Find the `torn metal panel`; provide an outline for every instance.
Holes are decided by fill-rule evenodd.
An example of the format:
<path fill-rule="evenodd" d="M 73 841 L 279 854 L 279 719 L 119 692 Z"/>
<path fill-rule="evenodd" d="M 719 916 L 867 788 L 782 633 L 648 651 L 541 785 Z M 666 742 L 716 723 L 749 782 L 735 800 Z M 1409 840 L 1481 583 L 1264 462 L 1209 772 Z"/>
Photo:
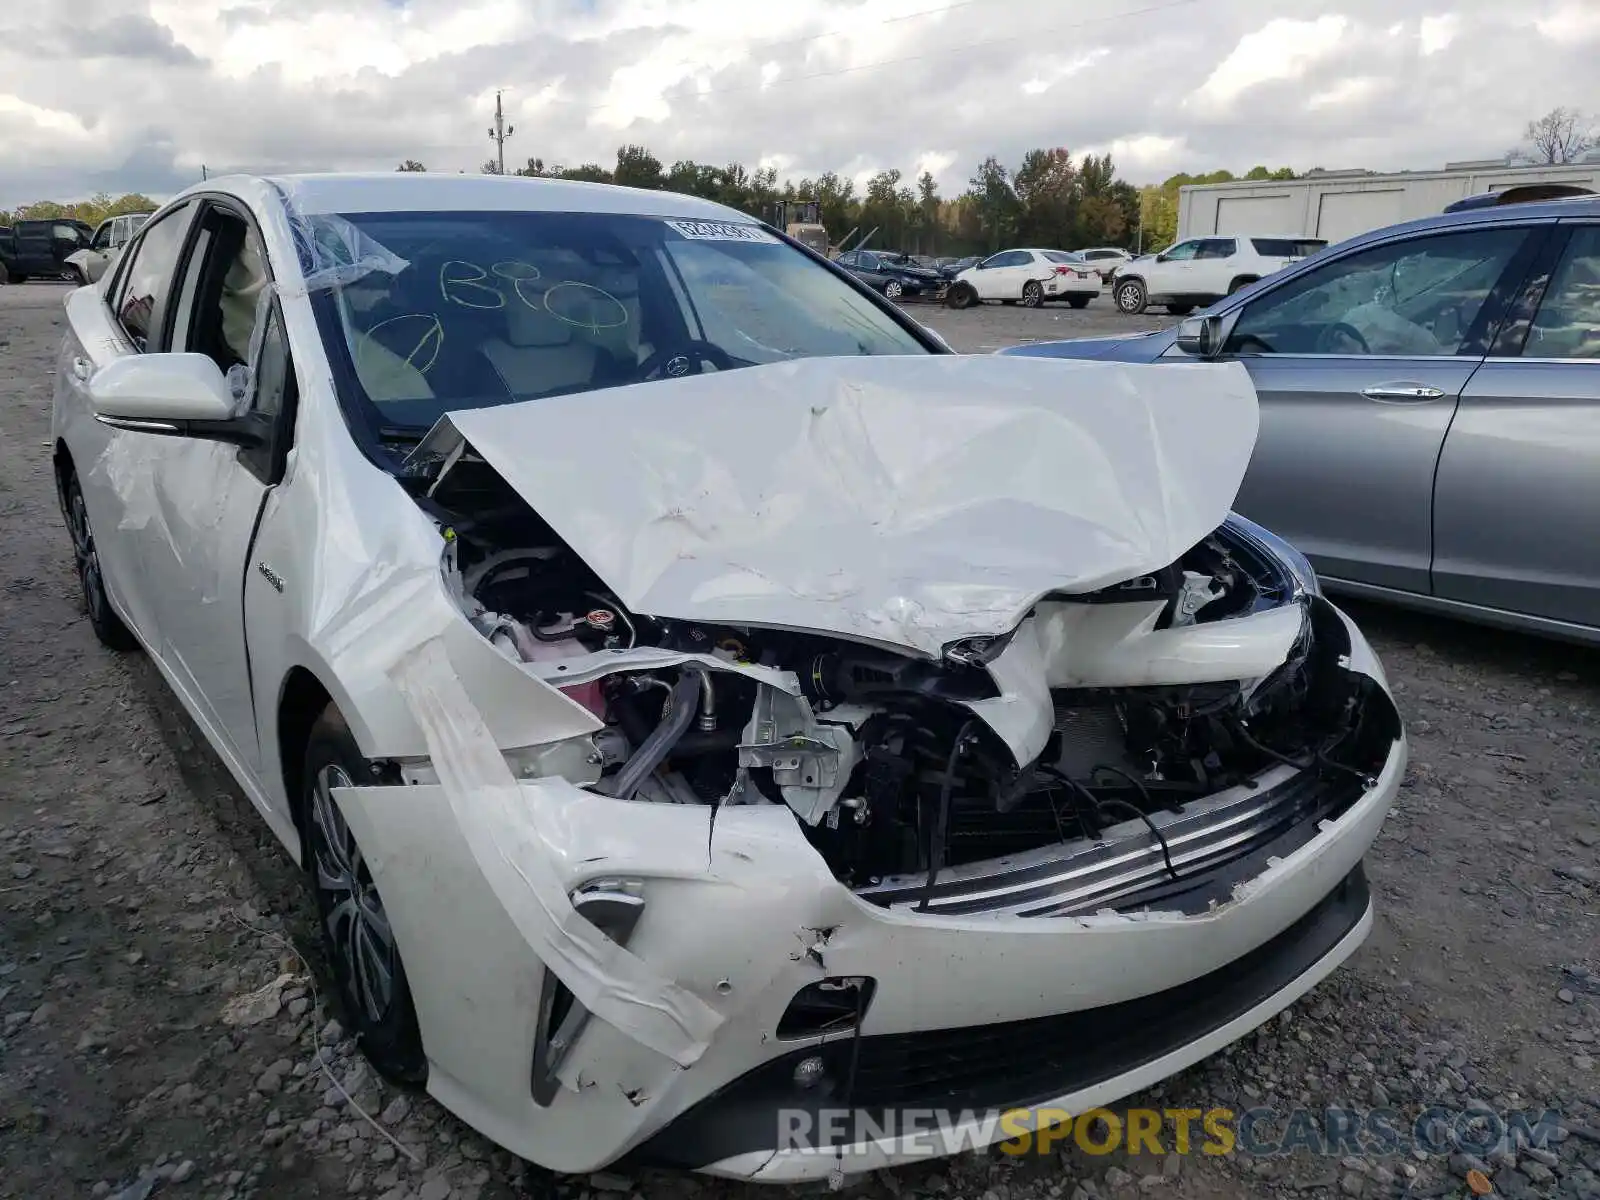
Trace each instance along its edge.
<path fill-rule="evenodd" d="M 1045 602 L 1039 606 L 1033 621 L 1037 628 L 1040 655 L 1047 684 L 1053 688 L 1173 686 L 1215 681 L 1259 679 L 1282 665 L 1305 629 L 1306 615 L 1302 604 L 1292 604 L 1226 620 L 1156 629 L 1164 605 L 1159 602 L 1094 605 Z"/>
<path fill-rule="evenodd" d="M 390 674 L 425 734 L 433 766 L 475 861 L 530 948 L 593 1014 L 686 1068 L 698 1060 L 723 1017 L 706 1002 L 667 979 L 608 938 L 577 913 L 540 836 L 531 823 L 515 779 L 439 641 L 429 641 L 401 659 Z"/>
<path fill-rule="evenodd" d="M 1006 358 L 883 357 L 803 360 L 448 414 L 449 421 L 635 612 L 692 620 L 765 625 L 833 633 L 934 656 L 954 638 L 1012 630 L 1038 598 L 1052 591 L 1086 592 L 1166 566 L 1225 519 L 1252 451 L 1259 418 L 1248 374 L 1237 364 L 1170 368 Z"/>

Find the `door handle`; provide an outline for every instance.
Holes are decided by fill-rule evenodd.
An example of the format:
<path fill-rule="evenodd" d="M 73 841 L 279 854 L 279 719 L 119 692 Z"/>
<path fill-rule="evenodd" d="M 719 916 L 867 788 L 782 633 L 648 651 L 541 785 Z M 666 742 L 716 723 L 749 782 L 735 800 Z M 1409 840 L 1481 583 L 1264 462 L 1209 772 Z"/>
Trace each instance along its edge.
<path fill-rule="evenodd" d="M 83 356 L 77 356 L 72 359 L 71 368 L 74 377 L 81 381 L 87 381 L 95 372 L 94 362 Z"/>
<path fill-rule="evenodd" d="M 1427 401 L 1442 398 L 1445 394 L 1442 388 L 1426 385 L 1404 384 L 1372 385 L 1363 389 L 1361 394 L 1369 399 L 1391 401 Z"/>

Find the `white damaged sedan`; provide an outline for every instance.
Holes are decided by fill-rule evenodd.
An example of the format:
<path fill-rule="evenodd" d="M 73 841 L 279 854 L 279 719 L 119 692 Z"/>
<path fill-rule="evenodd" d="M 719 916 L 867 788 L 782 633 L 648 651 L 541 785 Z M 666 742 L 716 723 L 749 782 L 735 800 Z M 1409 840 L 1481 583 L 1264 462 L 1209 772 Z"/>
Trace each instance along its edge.
<path fill-rule="evenodd" d="M 1361 862 L 1398 790 L 1407 746 L 1380 664 L 1298 553 L 1229 511 L 1257 437 L 1257 403 L 1245 370 L 961 356 L 847 275 L 746 216 L 694 198 L 558 181 L 394 174 L 213 179 L 165 204 L 103 282 L 70 295 L 53 418 L 54 465 L 91 623 L 108 646 L 144 649 L 311 883 L 349 1025 L 380 1072 L 419 1085 L 495 1142 L 558 1172 L 649 1162 L 772 1182 L 840 1176 L 927 1153 L 899 1124 L 907 1113 L 948 1110 L 965 1145 L 1007 1137 L 984 1114 L 1039 1105 L 1080 1112 L 1143 1088 L 1235 1041 L 1313 986 L 1358 948 L 1373 920 Z"/>

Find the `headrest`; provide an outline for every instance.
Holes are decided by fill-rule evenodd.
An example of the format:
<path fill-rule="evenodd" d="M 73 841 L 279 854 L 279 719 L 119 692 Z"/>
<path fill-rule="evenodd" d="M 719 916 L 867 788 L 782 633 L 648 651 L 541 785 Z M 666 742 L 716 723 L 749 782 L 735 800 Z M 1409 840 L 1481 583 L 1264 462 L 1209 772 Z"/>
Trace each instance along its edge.
<path fill-rule="evenodd" d="M 506 307 L 507 339 L 512 345 L 520 347 L 546 347 L 566 345 L 571 342 L 574 332 L 574 325 L 550 314 L 543 306 L 543 295 L 528 289 L 526 297 L 512 294 Z"/>

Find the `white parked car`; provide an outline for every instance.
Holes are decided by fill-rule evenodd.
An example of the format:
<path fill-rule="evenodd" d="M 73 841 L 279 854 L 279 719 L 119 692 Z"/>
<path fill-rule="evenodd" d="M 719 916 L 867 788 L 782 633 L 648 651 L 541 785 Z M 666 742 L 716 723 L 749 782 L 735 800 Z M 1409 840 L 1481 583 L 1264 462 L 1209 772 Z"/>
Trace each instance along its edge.
<path fill-rule="evenodd" d="M 591 1171 L 623 1158 L 777 1182 L 853 1173 L 927 1154 L 926 1135 L 876 1133 L 906 1111 L 950 1104 L 969 1145 L 1011 1136 L 982 1112 L 1041 1102 L 1079 1112 L 1136 1091 L 1232 1042 L 1291 1003 L 1357 949 L 1373 920 L 1361 862 L 1397 793 L 1407 748 L 1381 666 L 1296 551 L 1228 511 L 1256 439 L 1257 401 L 1241 366 L 1131 366 L 953 354 L 893 305 L 725 208 L 691 197 L 554 180 L 391 174 L 211 179 L 156 213 L 102 287 L 72 292 L 53 412 L 54 467 L 91 623 L 107 646 L 144 649 L 312 885 L 346 1021 L 384 1076 L 422 1086 L 489 1139 L 559 1172 Z"/>
<path fill-rule="evenodd" d="M 1074 252 L 1097 270 L 1103 282 L 1108 281 L 1121 265 L 1131 260 L 1135 256 L 1129 251 L 1119 247 L 1093 247 L 1078 250 Z"/>
<path fill-rule="evenodd" d="M 1131 260 L 1116 269 L 1112 287 L 1117 308 L 1128 315 L 1142 313 L 1149 304 L 1163 305 L 1174 315 L 1184 315 L 1313 254 L 1327 245 L 1327 240 L 1297 236 L 1253 236 L 1240 235 L 1194 238 L 1179 242 L 1161 252 Z"/>
<path fill-rule="evenodd" d="M 1075 308 L 1084 308 L 1101 290 L 1100 277 L 1089 264 L 1071 252 L 1042 249 L 1011 249 L 994 254 L 958 274 L 947 291 L 947 302 L 951 307 L 960 308 L 987 301 L 1036 307 L 1053 300 L 1064 300 Z"/>
<path fill-rule="evenodd" d="M 80 285 L 92 284 L 98 281 L 149 217 L 148 213 L 121 214 L 105 219 L 96 229 L 88 248 L 76 252 L 66 258 L 65 262 Z"/>

